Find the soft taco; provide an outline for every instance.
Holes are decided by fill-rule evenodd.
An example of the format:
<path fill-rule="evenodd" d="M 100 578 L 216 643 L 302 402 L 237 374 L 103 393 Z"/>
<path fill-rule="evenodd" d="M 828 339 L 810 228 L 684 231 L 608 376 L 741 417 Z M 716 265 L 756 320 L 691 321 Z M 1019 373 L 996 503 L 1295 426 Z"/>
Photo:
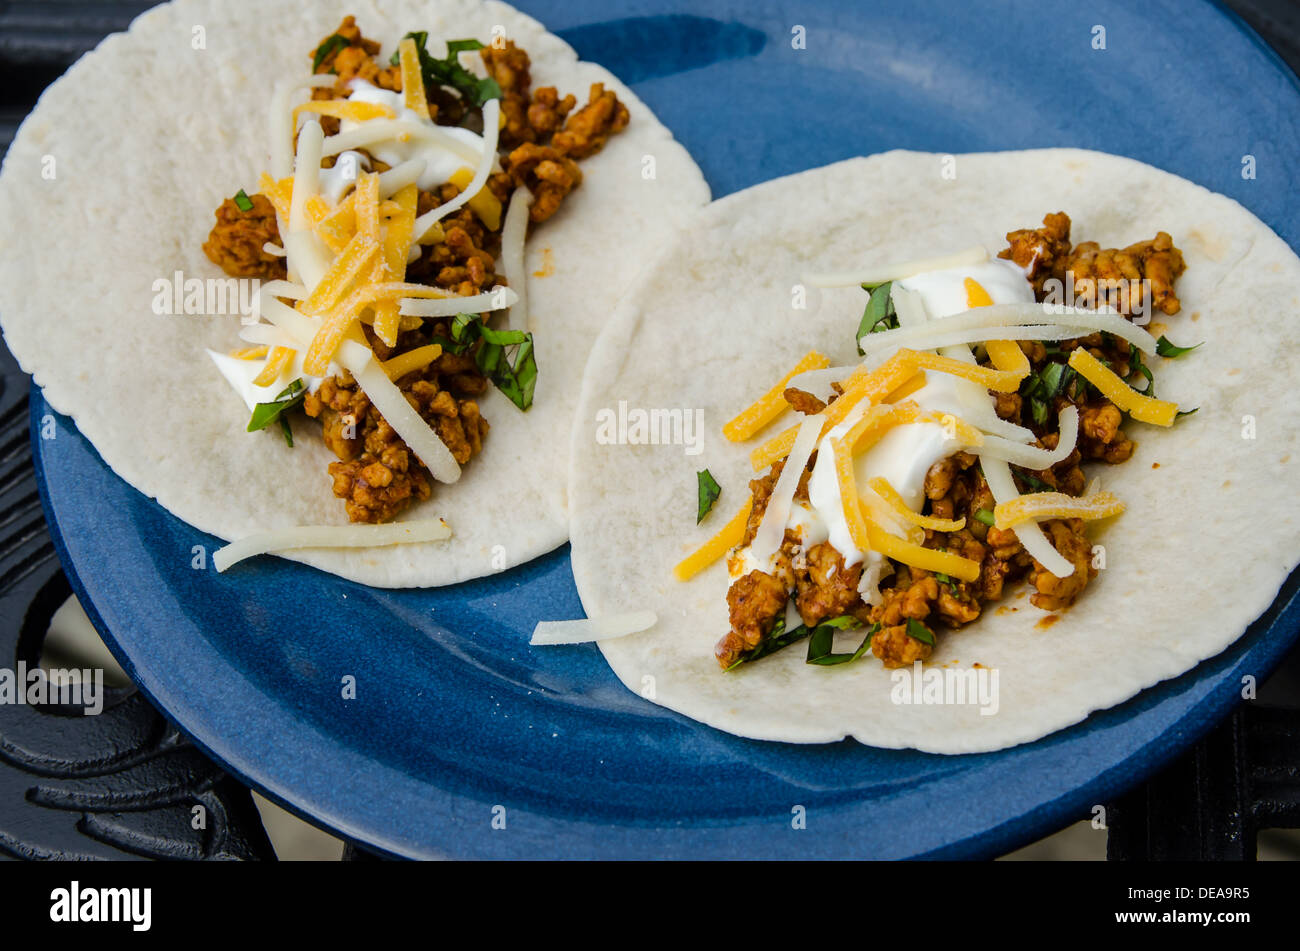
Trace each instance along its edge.
<path fill-rule="evenodd" d="M 570 484 L 574 571 L 585 609 L 608 633 L 599 646 L 624 684 L 663 705 L 744 737 L 803 743 L 853 738 L 874 745 L 951 753 L 997 749 L 1056 731 L 1223 650 L 1269 607 L 1300 553 L 1300 455 L 1289 368 L 1300 347 L 1294 322 L 1300 262 L 1288 246 L 1236 202 L 1146 165 L 1101 153 L 1061 149 L 948 157 L 903 151 L 848 161 L 752 188 L 711 205 L 687 236 L 663 253 L 599 340 L 589 363 L 575 431 Z M 652 426 L 601 427 L 616 406 L 619 417 L 698 414 L 706 437 L 696 456 Z"/>
<path fill-rule="evenodd" d="M 115 472 L 194 526 L 234 542 L 215 559 L 220 570 L 249 555 L 273 551 L 364 583 L 392 587 L 446 584 L 500 570 L 544 553 L 564 542 L 566 446 L 582 365 L 599 328 L 650 252 L 708 198 L 707 186 L 686 153 L 625 86 L 508 5 L 461 0 L 313 6 L 181 0 L 150 11 L 73 67 L 43 98 L 14 141 L 0 175 L 0 215 L 29 225 L 0 237 L 0 316 L 8 345 L 57 411 L 70 415 Z"/>

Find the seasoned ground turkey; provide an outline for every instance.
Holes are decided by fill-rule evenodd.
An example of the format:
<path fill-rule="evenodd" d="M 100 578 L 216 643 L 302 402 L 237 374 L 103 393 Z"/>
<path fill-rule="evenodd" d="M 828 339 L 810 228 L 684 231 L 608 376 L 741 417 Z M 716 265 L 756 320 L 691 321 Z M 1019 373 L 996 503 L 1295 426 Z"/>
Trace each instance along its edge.
<path fill-rule="evenodd" d="M 590 86 L 587 104 L 574 113 L 576 98 L 570 94 L 561 98 L 553 86 L 531 90 L 530 60 L 526 52 L 507 41 L 502 49 L 489 47 L 481 51 L 486 69 L 503 90 L 502 111 L 506 121 L 501 133 L 501 145 L 510 150 L 502 164 L 514 185 L 526 185 L 536 198 L 529 214 L 532 222 L 541 222 L 555 214 L 567 193 L 580 184 L 583 177 L 575 161 L 597 153 L 610 136 L 628 126 L 629 114 L 626 106 L 600 83 Z"/>
<path fill-rule="evenodd" d="M 318 51 L 324 50 L 325 54 L 313 70 L 317 74 L 336 74 L 337 79 L 333 87 L 313 90 L 313 99 L 345 98 L 349 92 L 348 84 L 354 79 L 361 79 L 381 88 L 396 91 L 401 91 L 401 69 L 375 59 L 380 51 L 380 44 L 364 37 L 353 16 L 346 16 L 331 37 L 325 37 L 319 46 L 309 54 L 314 61 Z M 332 37 L 341 37 L 347 41 L 347 46 L 340 46 Z"/>
<path fill-rule="evenodd" d="M 956 532 L 924 531 L 924 547 L 946 551 L 979 563 L 981 572 L 975 581 L 945 580 L 926 570 L 898 564 L 880 583 L 880 603 L 867 606 L 858 593 L 862 565 L 845 569 L 841 555 L 827 542 L 802 552 L 793 533 L 788 531 L 773 573 L 752 571 L 735 581 L 728 596 L 731 630 L 715 647 L 715 656 L 725 669 L 768 636 L 792 598 L 803 623 L 809 627 L 835 616 L 853 615 L 867 626 L 879 625 L 871 640 L 871 652 L 887 667 L 902 667 L 930 657 L 933 647 L 908 633 L 908 621 L 920 624 L 933 634 L 936 629 L 957 629 L 979 618 L 984 605 L 1003 597 L 1010 586 L 1024 579 L 1032 588 L 1031 604 L 1045 611 L 1059 611 L 1073 604 L 1096 575 L 1085 521 L 1053 518 L 1040 524 L 1051 544 L 1076 570 L 1067 578 L 1057 578 L 1026 553 L 1013 532 L 988 526 L 976 513 L 991 514 L 996 505 L 975 455 L 962 451 L 931 466 L 924 483 L 925 514 L 966 523 Z M 1032 430 L 1040 447 L 1053 450 L 1059 442 L 1059 410 L 1072 403 L 1079 411 L 1079 435 L 1075 451 L 1050 469 L 1028 472 L 1013 468 L 1021 491 L 1055 490 L 1076 497 L 1084 494 L 1088 479 L 1082 467 L 1085 462 L 1121 463 L 1132 456 L 1136 445 L 1124 434 L 1120 410 L 1080 379 L 1052 398 L 1044 423 L 1037 423 L 1031 411 L 1032 391 L 993 395 L 998 416 Z M 1070 218 L 1060 213 L 1046 216 L 1042 228 L 1008 233 L 1009 248 L 1001 254 L 1027 269 L 1040 300 L 1045 280 L 1079 270 L 1076 279 L 1099 277 L 1114 268 L 1149 279 L 1153 304 L 1170 314 L 1179 309 L 1173 283 L 1183 269 L 1182 256 L 1167 234 L 1120 251 L 1099 251 L 1094 243 L 1070 248 Z M 1066 364 L 1072 350 L 1082 347 L 1127 379 L 1136 377 L 1131 361 L 1137 356 L 1123 339 L 1099 333 L 1056 343 L 1020 342 L 1035 376 L 1052 363 Z M 778 461 L 767 474 L 750 482 L 753 504 L 741 549 L 752 542 L 784 463 Z M 790 388 L 784 398 L 798 413 L 818 414 L 826 405 L 811 394 Z M 817 459 L 813 454 L 795 497 L 806 503 L 808 476 Z"/>
<path fill-rule="evenodd" d="M 464 207 L 441 221 L 445 237 L 442 241 L 425 247 L 419 259 L 407 266 L 407 280 L 439 286 L 463 296 L 474 295 L 497 284 L 505 284 L 505 279 L 495 271 L 496 259 L 500 252 L 500 233 L 486 229 L 471 209 Z M 460 191 L 455 185 L 445 184 L 434 193 L 420 191 L 417 212 L 422 214 L 454 198 Z M 489 188 L 498 193 L 490 180 Z"/>
<path fill-rule="evenodd" d="M 335 495 L 344 500 L 351 521 L 380 522 L 391 520 L 413 501 L 427 499 L 431 493 L 431 479 L 427 470 L 377 411 L 347 371 L 323 381 L 316 393 L 307 395 L 303 405 L 307 416 L 321 420 L 324 442 L 340 459 L 328 466 Z M 481 450 L 489 426 L 472 397 L 485 392 L 487 383 L 468 355 L 445 354 L 421 371 L 409 374 L 396 382 L 413 408 L 430 423 L 461 466 Z M 372 337 L 377 356 L 384 359 L 389 350 Z M 412 349 L 413 340 L 399 338 L 399 349 Z M 427 337 L 413 332 L 402 336 L 427 341 Z M 441 324 L 436 330 L 445 335 L 448 329 Z"/>
<path fill-rule="evenodd" d="M 203 247 L 205 254 L 227 274 L 233 277 L 259 278 L 265 280 L 285 279 L 286 273 L 284 259 L 268 253 L 262 248 L 268 243 L 279 246 L 279 236 L 275 211 L 270 201 L 264 195 L 256 194 L 250 197 L 252 208 L 246 212 L 240 209 L 235 199 L 226 199 L 216 211 L 216 223 Z"/>
<path fill-rule="evenodd" d="M 1030 270 L 1030 280 L 1040 301 L 1046 296 L 1045 282 L 1052 279 L 1064 285 L 1067 273 L 1073 278 L 1075 296 L 1080 306 L 1095 306 L 1106 303 L 1127 316 L 1143 310 L 1148 292 L 1150 306 L 1168 315 L 1176 314 L 1181 306 L 1174 290 L 1175 281 L 1185 270 L 1184 258 L 1169 234 L 1159 231 L 1154 239 L 1136 243 L 1124 249 L 1103 249 L 1095 242 L 1083 242 L 1071 248 L 1070 238 L 1071 220 L 1063 212 L 1045 215 L 1042 228 L 1013 231 L 1006 236 L 1010 246 L 998 255 Z M 1147 290 L 1138 281 L 1148 281 Z"/>

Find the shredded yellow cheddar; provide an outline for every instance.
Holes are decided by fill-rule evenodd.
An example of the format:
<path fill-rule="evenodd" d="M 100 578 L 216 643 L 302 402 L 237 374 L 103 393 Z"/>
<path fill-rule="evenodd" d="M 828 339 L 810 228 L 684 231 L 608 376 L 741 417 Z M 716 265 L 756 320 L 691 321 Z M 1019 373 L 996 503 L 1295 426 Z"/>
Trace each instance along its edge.
<path fill-rule="evenodd" d="M 1001 530 L 1010 529 L 1027 521 L 1054 518 L 1078 518 L 1086 520 L 1097 520 L 1120 514 L 1125 510 L 1125 505 L 1111 493 L 1103 491 L 1082 498 L 1078 498 L 1056 492 L 1043 492 L 1026 494 L 995 506 L 994 511 L 995 526 Z"/>
<path fill-rule="evenodd" d="M 868 482 L 868 487 L 878 495 L 898 517 L 911 524 L 926 529 L 943 532 L 953 532 L 962 530 L 967 522 L 964 518 L 953 520 L 923 515 L 910 509 L 898 491 L 884 477 L 873 477 Z"/>
<path fill-rule="evenodd" d="M 485 185 L 472 197 L 466 203 L 489 230 L 495 231 L 500 228 L 502 213 L 502 206 L 500 201 Z M 452 174 L 449 181 L 463 191 L 472 183 L 474 171 L 466 167 L 462 167 Z"/>
<path fill-rule="evenodd" d="M 252 381 L 256 386 L 269 386 L 275 382 L 295 357 L 296 351 L 290 348 L 277 346 L 271 349 L 265 366 Z"/>
<path fill-rule="evenodd" d="M 815 351 L 810 351 L 764 395 L 723 426 L 723 434 L 729 441 L 742 441 L 748 439 L 779 416 L 788 406 L 783 395 L 789 381 L 804 372 L 829 366 L 829 360 L 823 355 Z"/>
<path fill-rule="evenodd" d="M 673 574 L 681 581 L 687 581 L 722 557 L 743 540 L 753 502 L 750 496 L 736 514 L 722 529 L 699 548 L 676 565 Z"/>
<path fill-rule="evenodd" d="M 1178 407 L 1176 403 L 1146 396 L 1130 387 L 1125 381 L 1094 357 L 1081 346 L 1072 352 L 1068 364 L 1099 390 L 1104 397 L 1138 421 L 1166 427 L 1171 426 L 1177 417 Z"/>
<path fill-rule="evenodd" d="M 403 102 L 405 107 L 414 111 L 423 118 L 428 119 L 430 116 L 417 45 L 412 37 L 407 37 L 400 42 L 398 49 L 403 92 Z"/>
<path fill-rule="evenodd" d="M 891 559 L 916 568 L 944 574 L 969 582 L 977 580 L 980 573 L 979 563 L 952 553 L 929 549 L 905 540 L 886 532 L 873 522 L 868 521 L 866 529 L 870 548 Z"/>

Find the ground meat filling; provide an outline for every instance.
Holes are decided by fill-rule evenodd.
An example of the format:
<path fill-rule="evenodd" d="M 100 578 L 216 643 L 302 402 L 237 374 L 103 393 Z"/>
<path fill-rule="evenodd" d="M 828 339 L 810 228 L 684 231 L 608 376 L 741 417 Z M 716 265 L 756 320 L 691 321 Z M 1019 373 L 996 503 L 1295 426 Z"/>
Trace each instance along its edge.
<path fill-rule="evenodd" d="M 347 45 L 340 46 L 337 40 L 331 41 L 331 37 L 324 38 L 317 49 L 326 51 L 314 70 L 314 74 L 335 74 L 337 78 L 332 88 L 313 89 L 312 99 L 345 98 L 349 92 L 349 83 L 357 78 L 387 90 L 401 91 L 401 68 L 375 60 L 380 50 L 380 44 L 364 38 L 353 16 L 346 16 L 331 36 L 346 39 Z M 327 135 L 337 133 L 339 120 L 331 118 L 330 126 L 324 129 Z M 313 60 L 317 51 L 312 51 Z"/>
<path fill-rule="evenodd" d="M 500 253 L 500 233 L 486 228 L 471 209 L 464 207 L 441 221 L 444 234 L 443 240 L 426 247 L 418 260 L 408 265 L 407 280 L 434 285 L 454 292 L 460 296 L 472 296 L 497 284 L 506 284 L 504 277 L 497 273 L 495 266 Z M 418 198 L 417 213 L 422 214 L 456 197 L 461 190 L 449 183 L 442 186 L 434 193 L 420 191 Z M 503 202 L 509 197 L 509 187 L 503 195 L 497 194 Z M 496 194 L 491 178 L 488 187 Z"/>
<path fill-rule="evenodd" d="M 501 164 L 514 186 L 527 186 L 535 197 L 529 216 L 534 223 L 544 221 L 556 212 L 566 195 L 580 184 L 583 176 L 576 162 L 601 151 L 609 136 L 628 126 L 629 112 L 616 95 L 598 83 L 590 86 L 588 103 L 575 113 L 576 99 L 572 94 L 560 97 L 554 86 L 531 90 L 530 60 L 526 52 L 508 41 L 501 47 L 488 47 L 481 51 L 486 70 L 502 89 L 502 111 L 506 122 L 500 134 L 502 145 L 511 151 Z"/>
<path fill-rule="evenodd" d="M 350 521 L 375 523 L 392 520 L 413 502 L 431 497 L 431 478 L 426 468 L 376 410 L 347 371 L 323 381 L 317 391 L 306 396 L 302 407 L 308 416 L 322 421 L 322 438 L 340 460 L 328 465 L 335 495 L 344 500 Z M 396 382 L 410 404 L 432 426 L 462 466 L 481 450 L 489 427 L 473 397 L 486 391 L 487 382 L 468 355 L 444 354 L 423 370 L 409 374 Z M 412 332 L 399 337 L 399 349 L 411 349 L 428 341 L 425 335 Z M 382 341 L 371 340 L 380 359 L 384 359 Z M 446 322 L 440 322 L 434 333 L 447 334 Z"/>
<path fill-rule="evenodd" d="M 1064 287 L 1067 274 L 1072 278 L 1075 296 L 1079 306 L 1094 307 L 1106 304 L 1126 315 L 1142 312 L 1149 306 L 1167 315 L 1177 314 L 1181 306 L 1174 289 L 1175 280 L 1186 270 L 1182 253 L 1174 244 L 1170 235 L 1162 231 L 1150 240 L 1139 242 L 1122 249 L 1103 249 L 1095 242 L 1084 242 L 1072 247 L 1070 241 L 1071 220 L 1065 213 L 1059 212 L 1045 216 L 1042 228 L 1013 231 L 1006 236 L 1010 246 L 998 255 L 1029 270 L 1029 278 L 1039 301 L 1047 297 L 1046 282 L 1053 279 Z"/>
<path fill-rule="evenodd" d="M 1084 520 L 1056 518 L 1039 523 L 1053 547 L 1075 567 L 1069 578 L 1057 578 L 1024 551 L 1014 532 L 989 526 L 976 513 L 991 513 L 996 505 L 975 455 L 961 451 L 931 467 L 924 482 L 924 513 L 949 520 L 965 519 L 965 527 L 952 533 L 925 529 L 923 546 L 952 553 L 980 564 L 980 574 L 974 581 L 944 580 L 929 571 L 897 563 L 880 583 L 880 603 L 868 606 L 857 592 L 863 566 L 844 568 L 842 556 L 827 542 L 803 551 L 789 531 L 772 572 L 751 571 L 733 584 L 728 600 L 732 630 L 714 648 L 721 666 L 730 667 L 769 635 L 792 597 L 803 623 L 810 627 L 835 616 L 853 615 L 865 625 L 879 625 L 871 640 L 871 652 L 888 668 L 904 667 L 931 657 L 933 645 L 909 633 L 909 622 L 923 626 L 933 636 L 936 629 L 956 630 L 980 617 L 984 605 L 1003 598 L 1010 586 L 1025 580 L 1031 587 L 1030 603 L 1047 612 L 1061 611 L 1074 604 L 1097 573 Z M 1170 315 L 1180 308 L 1173 284 L 1184 269 L 1182 255 L 1166 233 L 1123 250 L 1100 250 L 1093 242 L 1071 247 L 1069 216 L 1058 213 L 1046 215 L 1042 228 L 1012 231 L 1002 256 L 1024 267 L 1040 301 L 1046 280 L 1072 278 L 1077 285 L 1115 274 L 1148 279 L 1152 305 Z M 1052 490 L 1076 497 L 1086 492 L 1085 463 L 1119 464 L 1131 458 L 1137 445 L 1124 434 L 1120 409 L 1080 382 L 1053 397 L 1046 423 L 1035 422 L 1027 392 L 993 395 L 998 416 L 1034 431 L 1037 446 L 1055 450 L 1060 438 L 1055 428 L 1062 408 L 1073 404 L 1079 411 L 1079 435 L 1075 451 L 1051 468 L 1032 472 L 1013 468 L 1021 492 Z M 1082 347 L 1127 379 L 1135 378 L 1130 345 L 1119 337 L 1098 333 L 1052 344 L 1027 340 L 1019 344 L 1030 361 L 1031 378 L 1052 363 L 1067 363 L 1072 350 Z M 784 462 L 777 462 L 768 474 L 750 483 L 753 504 L 741 550 L 753 540 Z M 799 413 L 817 414 L 827 405 L 811 394 L 792 388 L 783 393 L 787 402 Z M 806 481 L 816 460 L 812 457 L 795 498 L 806 502 Z M 1127 315 L 1141 302 L 1129 296 Z"/>
<path fill-rule="evenodd" d="M 508 40 L 480 51 L 485 67 L 502 89 L 501 109 L 505 120 L 499 139 L 503 171 L 490 174 L 486 186 L 505 209 L 516 186 L 527 185 L 536 197 L 529 216 L 534 223 L 550 218 L 583 177 L 575 161 L 599 152 L 608 138 L 628 125 L 628 109 L 599 83 L 589 89 L 589 102 L 579 110 L 575 95 L 560 96 L 555 87 L 532 89 L 529 53 Z M 326 380 L 303 400 L 304 413 L 320 422 L 322 439 L 339 460 L 327 466 L 335 495 L 342 499 L 351 521 L 376 523 L 392 520 L 413 502 L 430 498 L 433 486 L 429 472 L 361 391 L 347 371 Z M 427 367 L 396 382 L 405 397 L 463 465 L 480 452 L 489 427 L 477 404 L 490 385 L 471 353 L 445 353 Z M 458 296 L 473 296 L 506 281 L 496 268 L 501 248 L 500 230 L 487 227 L 471 208 L 463 207 L 441 221 L 443 239 L 421 247 L 421 255 L 407 266 L 406 280 L 441 287 Z M 216 211 L 216 223 L 202 249 L 229 276 L 285 280 L 285 259 L 265 252 L 265 245 L 281 246 L 275 209 L 266 195 L 254 194 L 247 212 L 233 199 L 226 199 Z M 359 79 L 389 91 L 402 91 L 401 69 L 380 55 L 380 44 L 364 37 L 354 17 L 348 16 L 308 54 L 315 62 L 314 73 L 337 76 L 334 85 L 311 90 L 313 100 L 347 98 L 351 81 Z M 430 117 L 436 122 L 482 132 L 482 116 L 451 90 L 426 83 Z M 400 334 L 395 348 L 386 346 L 362 325 L 376 358 L 384 360 L 451 335 L 448 321 L 440 320 Z M 418 194 L 417 215 L 426 213 L 461 194 L 458 187 L 449 183 Z M 339 119 L 318 116 L 326 136 L 339 132 Z M 370 171 L 385 172 L 386 165 L 361 150 Z"/>
<path fill-rule="evenodd" d="M 275 210 L 270 201 L 260 193 L 250 197 L 252 207 L 246 211 L 241 209 L 236 199 L 225 199 L 216 212 L 216 223 L 203 247 L 205 254 L 229 276 L 273 280 L 284 279 L 287 273 L 284 259 L 266 252 L 263 247 L 268 244 L 279 246 L 280 242 Z"/>

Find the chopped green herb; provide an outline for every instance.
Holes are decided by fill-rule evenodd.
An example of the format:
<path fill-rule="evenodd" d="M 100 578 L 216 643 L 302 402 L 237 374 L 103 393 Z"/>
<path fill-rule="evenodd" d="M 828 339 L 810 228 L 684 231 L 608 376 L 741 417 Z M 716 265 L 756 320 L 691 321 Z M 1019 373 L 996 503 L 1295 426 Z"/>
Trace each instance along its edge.
<path fill-rule="evenodd" d="M 247 432 L 252 432 L 262 430 L 273 422 L 278 422 L 287 444 L 292 448 L 293 444 L 292 430 L 284 414 L 301 403 L 306 396 L 306 388 L 301 379 L 296 379 L 291 383 L 271 402 L 256 404 L 247 427 Z"/>
<path fill-rule="evenodd" d="M 891 296 L 892 282 L 887 282 L 871 288 L 864 284 L 862 288 L 870 290 L 870 297 L 857 331 L 858 353 L 862 355 L 861 339 L 869 333 L 891 329 L 895 329 L 899 326 Z"/>
<path fill-rule="evenodd" d="M 449 352 L 461 355 L 473 349 L 476 365 L 519 409 L 526 410 L 532 405 L 537 375 L 533 334 L 515 330 L 495 330 L 484 325 L 480 315 L 461 313 L 451 319 L 451 339 L 436 336 L 433 341 L 439 343 Z"/>
<path fill-rule="evenodd" d="M 936 572 L 935 577 L 938 582 L 947 586 L 954 597 L 960 597 L 960 593 L 956 581 L 946 574 L 941 572 Z M 941 547 L 935 550 L 946 553 L 947 548 Z"/>
<path fill-rule="evenodd" d="M 772 632 L 752 650 L 738 658 L 726 670 L 730 671 L 742 664 L 752 662 L 791 645 L 805 638 L 811 638 L 806 663 L 824 665 L 837 665 L 858 659 L 870 646 L 871 637 L 880 629 L 878 624 L 867 631 L 863 641 L 854 652 L 837 654 L 832 651 L 835 630 L 861 627 L 861 621 L 851 615 L 842 615 L 822 622 L 811 629 L 802 624 L 791 630 L 786 630 L 784 613 L 777 620 Z"/>
<path fill-rule="evenodd" d="M 726 670 L 730 671 L 744 663 L 755 661 L 784 648 L 806 637 L 811 633 L 806 626 L 800 625 L 789 632 L 785 632 L 785 617 L 784 612 L 777 620 L 772 632 L 765 638 L 752 650 L 738 657 Z"/>
<path fill-rule="evenodd" d="M 990 527 L 995 526 L 995 519 L 993 511 L 986 508 L 981 508 L 974 513 L 974 518 Z"/>
<path fill-rule="evenodd" d="M 447 56 L 442 59 L 435 59 L 426 49 L 428 34 L 424 31 L 407 33 L 405 38 L 415 39 L 423 79 L 427 89 L 437 86 L 448 87 L 456 91 L 472 106 L 481 107 L 488 99 L 501 99 L 502 93 L 497 81 L 490 78 L 481 79 L 459 63 L 459 52 L 483 49 L 483 44 L 475 39 L 452 40 L 447 42 Z M 398 65 L 400 61 L 400 51 L 395 51 L 390 61 L 391 65 Z"/>
<path fill-rule="evenodd" d="M 1048 387 L 1050 397 L 1064 396 L 1068 398 L 1073 384 L 1077 377 L 1077 372 L 1071 367 L 1064 363 L 1052 363 L 1043 369 L 1042 377 L 1044 384 Z"/>
<path fill-rule="evenodd" d="M 316 72 L 324 61 L 333 53 L 349 46 L 350 42 L 347 38 L 339 34 L 335 33 L 325 39 L 314 52 L 312 71 Z"/>
<path fill-rule="evenodd" d="M 1015 477 L 1020 479 L 1035 492 L 1047 492 L 1054 491 L 1053 487 L 1022 469 L 1013 466 L 1013 473 Z"/>
<path fill-rule="evenodd" d="M 854 616 L 850 615 L 842 615 L 821 622 L 818 626 L 825 627 L 829 627 L 833 629 L 853 629 L 862 626 L 862 622 Z"/>
<path fill-rule="evenodd" d="M 873 625 L 866 632 L 859 646 L 852 652 L 837 653 L 833 651 L 835 630 L 860 627 L 862 622 L 850 615 L 845 615 L 820 623 L 813 631 L 809 640 L 806 663 L 827 666 L 849 663 L 857 660 L 869 649 L 872 638 L 880 629 L 879 623 Z"/>
<path fill-rule="evenodd" d="M 1186 416 L 1192 415 L 1198 411 L 1199 407 L 1197 407 L 1190 410 L 1183 411 L 1181 410 L 1176 413 L 1176 419 Z"/>
<path fill-rule="evenodd" d="M 1052 362 L 1045 365 L 1039 373 L 1040 380 L 1047 396 L 1055 396 L 1060 390 L 1067 365 L 1060 363 Z"/>
<path fill-rule="evenodd" d="M 935 643 L 934 637 L 930 630 L 913 618 L 909 618 L 906 625 L 906 634 L 915 639 L 933 647 Z"/>
<path fill-rule="evenodd" d="M 1040 426 L 1046 425 L 1050 417 L 1052 402 L 1056 397 L 1064 395 L 1068 397 L 1070 389 L 1077 375 L 1073 369 L 1064 363 L 1050 362 L 1040 369 L 1029 374 L 1022 383 L 1020 389 L 1023 398 L 1027 399 L 1031 415 L 1035 423 Z"/>
<path fill-rule="evenodd" d="M 239 209 L 244 212 L 252 211 L 254 204 L 243 189 L 240 189 L 234 197 L 234 201 Z"/>
<path fill-rule="evenodd" d="M 1129 371 L 1130 378 L 1136 373 L 1142 375 L 1147 381 L 1147 385 L 1141 392 L 1150 397 L 1154 398 L 1155 394 L 1154 387 L 1154 380 L 1152 372 L 1143 362 L 1140 351 L 1135 347 L 1130 350 Z"/>
<path fill-rule="evenodd" d="M 477 51 L 484 48 L 484 44 L 478 40 L 473 38 L 456 40 L 446 42 L 447 48 L 449 56 L 457 55 L 463 51 Z"/>
<path fill-rule="evenodd" d="M 1165 336 L 1161 335 L 1157 341 L 1156 351 L 1159 356 L 1170 358 L 1176 358 L 1194 350 L 1201 346 L 1203 342 L 1189 347 L 1179 347 L 1170 342 Z"/>
<path fill-rule="evenodd" d="M 711 510 L 721 493 L 721 488 L 707 468 L 697 473 L 698 493 L 697 524 L 699 524 Z"/>

